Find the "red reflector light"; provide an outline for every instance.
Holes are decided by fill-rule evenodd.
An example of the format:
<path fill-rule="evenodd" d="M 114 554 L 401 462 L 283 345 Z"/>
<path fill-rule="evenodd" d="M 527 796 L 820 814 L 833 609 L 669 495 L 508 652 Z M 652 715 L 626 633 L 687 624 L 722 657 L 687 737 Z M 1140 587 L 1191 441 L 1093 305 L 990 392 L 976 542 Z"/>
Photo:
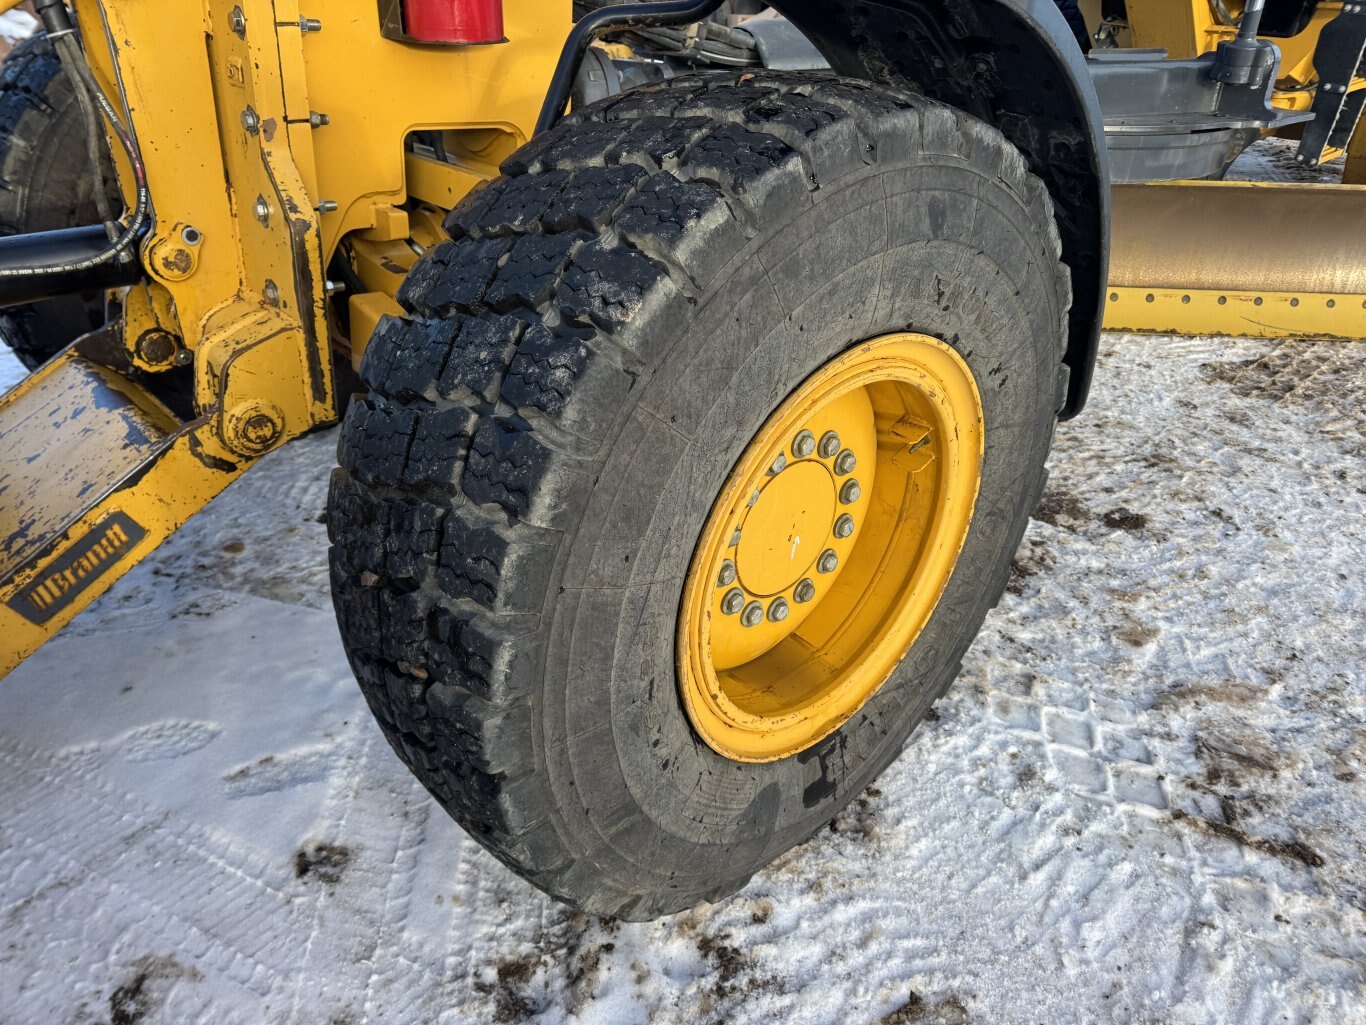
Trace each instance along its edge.
<path fill-rule="evenodd" d="M 502 0 L 404 0 L 405 33 L 412 39 L 423 42 L 454 44 L 475 44 L 500 42 L 504 39 L 503 28 Z"/>

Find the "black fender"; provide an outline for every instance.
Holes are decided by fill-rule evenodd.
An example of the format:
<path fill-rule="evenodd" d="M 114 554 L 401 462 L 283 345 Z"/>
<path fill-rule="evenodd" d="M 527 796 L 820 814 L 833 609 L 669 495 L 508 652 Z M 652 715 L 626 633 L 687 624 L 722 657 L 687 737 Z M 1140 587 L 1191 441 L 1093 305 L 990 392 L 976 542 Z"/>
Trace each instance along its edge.
<path fill-rule="evenodd" d="M 1045 182 L 1054 203 L 1065 261 L 1071 273 L 1073 294 L 1066 357 L 1071 379 L 1060 419 L 1075 417 L 1085 405 L 1095 364 L 1106 293 L 1110 224 L 1110 196 L 1102 115 L 1085 60 L 1066 19 L 1053 0 L 770 0 L 772 6 L 798 26 L 840 74 L 898 86 L 914 86 L 929 96 L 978 117 L 997 128 L 1022 151 L 1032 172 Z"/>

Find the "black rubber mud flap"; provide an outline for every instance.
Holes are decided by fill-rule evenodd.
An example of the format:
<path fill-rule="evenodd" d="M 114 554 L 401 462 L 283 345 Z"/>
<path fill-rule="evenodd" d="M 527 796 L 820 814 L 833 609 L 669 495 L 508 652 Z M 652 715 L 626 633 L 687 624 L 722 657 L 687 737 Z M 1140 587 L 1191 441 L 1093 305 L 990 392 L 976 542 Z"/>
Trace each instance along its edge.
<path fill-rule="evenodd" d="M 451 237 L 416 266 L 399 296 L 409 316 L 382 323 L 361 367 L 369 391 L 347 414 L 330 501 L 334 597 L 342 636 L 363 691 L 393 747 L 454 818 L 503 863 L 555 897 L 595 912 L 645 920 L 722 897 L 824 825 L 892 761 L 957 667 L 1006 582 L 1011 559 L 1043 488 L 1044 466 L 1066 381 L 1062 366 L 1069 288 L 1047 192 L 996 130 L 927 98 L 815 73 L 748 73 L 678 79 L 587 107 L 510 158 L 501 177 L 463 202 L 447 222 Z M 981 491 L 966 545 L 934 616 L 890 682 L 835 734 L 798 756 L 747 765 L 719 756 L 691 730 L 676 689 L 675 632 L 684 575 L 713 500 L 749 439 L 795 386 L 838 353 L 868 337 L 909 329 L 945 339 L 970 365 L 982 394 L 987 442 Z"/>

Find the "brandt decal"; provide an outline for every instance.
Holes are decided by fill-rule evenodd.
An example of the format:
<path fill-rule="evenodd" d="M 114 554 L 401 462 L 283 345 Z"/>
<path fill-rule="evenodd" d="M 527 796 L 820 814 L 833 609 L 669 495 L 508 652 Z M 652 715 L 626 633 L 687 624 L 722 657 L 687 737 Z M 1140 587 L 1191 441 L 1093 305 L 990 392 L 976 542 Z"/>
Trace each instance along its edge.
<path fill-rule="evenodd" d="M 7 603 L 16 612 L 34 624 L 43 624 L 72 603 L 113 566 L 125 557 L 147 534 L 146 530 L 121 511 L 116 511 L 103 518 L 78 541 L 41 568 Z"/>

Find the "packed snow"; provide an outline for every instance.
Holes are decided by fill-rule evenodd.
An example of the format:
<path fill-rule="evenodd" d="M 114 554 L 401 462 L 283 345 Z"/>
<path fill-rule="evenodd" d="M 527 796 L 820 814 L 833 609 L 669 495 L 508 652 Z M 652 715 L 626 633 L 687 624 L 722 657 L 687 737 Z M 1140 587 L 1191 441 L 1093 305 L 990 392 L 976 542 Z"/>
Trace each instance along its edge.
<path fill-rule="evenodd" d="M 574 913 L 520 882 L 459 831 L 388 750 L 347 670 L 327 598 L 323 512 L 335 432 L 308 437 L 267 458 L 0 686 L 0 1020 L 7 1025 L 478 1023 L 1053 1023 L 1366 1023 L 1366 690 L 1365 686 L 1366 347 L 1347 343 L 1107 336 L 1088 413 L 1059 429 L 1048 492 L 1023 545 L 1008 592 L 964 664 L 961 678 L 882 779 L 818 835 L 762 872 L 735 899 L 650 925 L 619 924 Z"/>

